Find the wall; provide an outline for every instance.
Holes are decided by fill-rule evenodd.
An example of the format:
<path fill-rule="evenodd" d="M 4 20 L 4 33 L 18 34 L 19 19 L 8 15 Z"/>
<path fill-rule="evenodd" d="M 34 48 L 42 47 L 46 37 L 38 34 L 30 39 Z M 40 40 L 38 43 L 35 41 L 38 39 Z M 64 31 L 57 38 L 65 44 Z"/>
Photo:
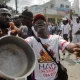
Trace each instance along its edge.
<path fill-rule="evenodd" d="M 68 11 L 70 10 L 71 6 L 70 2 L 67 0 L 55 0 L 55 4 L 57 4 L 55 6 L 57 10 Z M 64 6 L 65 7 L 60 7 L 61 5 L 62 3 Z M 70 8 L 66 8 L 66 5 L 70 6 L 68 7 Z"/>

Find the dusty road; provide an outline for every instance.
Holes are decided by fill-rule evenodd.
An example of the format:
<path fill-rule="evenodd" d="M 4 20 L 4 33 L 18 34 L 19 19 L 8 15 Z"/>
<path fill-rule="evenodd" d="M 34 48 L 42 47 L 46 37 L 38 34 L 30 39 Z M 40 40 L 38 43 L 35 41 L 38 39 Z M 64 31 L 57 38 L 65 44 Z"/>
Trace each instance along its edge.
<path fill-rule="evenodd" d="M 75 60 L 75 56 L 74 55 L 68 56 L 66 53 L 65 60 L 63 61 L 61 61 L 63 65 L 67 68 L 68 72 L 69 80 L 80 80 L 80 64 L 75 63 L 73 60 L 74 58 Z M 62 52 L 61 55 L 62 57 Z"/>

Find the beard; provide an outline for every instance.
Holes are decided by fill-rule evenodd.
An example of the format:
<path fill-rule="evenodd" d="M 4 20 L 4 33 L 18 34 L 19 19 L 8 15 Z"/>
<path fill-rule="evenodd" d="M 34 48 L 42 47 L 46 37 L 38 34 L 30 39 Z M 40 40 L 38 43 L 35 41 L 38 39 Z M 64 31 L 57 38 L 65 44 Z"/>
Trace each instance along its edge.
<path fill-rule="evenodd" d="M 10 27 L 9 22 L 10 21 L 4 21 L 0 20 L 0 29 L 10 28 L 8 27 Z"/>

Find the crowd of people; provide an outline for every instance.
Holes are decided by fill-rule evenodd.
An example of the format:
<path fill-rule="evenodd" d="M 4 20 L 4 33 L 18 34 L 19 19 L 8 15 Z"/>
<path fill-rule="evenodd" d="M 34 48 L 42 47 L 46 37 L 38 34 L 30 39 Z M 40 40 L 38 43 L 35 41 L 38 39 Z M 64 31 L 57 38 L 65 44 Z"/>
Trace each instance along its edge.
<path fill-rule="evenodd" d="M 80 59 L 80 44 L 75 44 L 80 41 L 80 36 L 79 38 L 80 34 L 80 25 L 79 21 L 80 20 L 79 16 L 76 20 L 76 24 L 72 24 L 74 23 L 72 21 L 70 25 L 67 19 L 62 19 L 62 24 L 60 25 L 57 24 L 56 27 L 52 24 L 51 23 L 47 24 L 47 20 L 46 19 L 42 14 L 38 14 L 34 16 L 32 12 L 28 10 L 27 9 L 22 12 L 21 15 L 16 15 L 12 18 L 7 6 L 3 5 L 5 6 L 0 6 L 0 37 L 7 35 L 12 35 L 18 37 L 22 37 L 26 42 L 27 43 L 30 45 L 33 50 L 35 55 L 36 55 L 36 66 L 34 71 L 34 75 L 33 77 L 33 72 L 29 77 L 28 75 L 27 80 L 61 80 L 59 76 L 58 77 L 59 73 L 59 71 L 58 73 L 60 67 L 59 67 L 57 63 L 61 62 L 60 61 L 59 52 L 60 48 L 62 51 L 66 50 L 71 53 L 76 55 L 76 58 L 77 60 Z M 54 57 L 55 61 L 52 59 L 48 53 L 44 48 L 45 47 L 51 54 L 51 56 Z M 73 38 L 71 43 L 67 41 L 69 41 L 69 38 L 71 42 L 71 38 L 73 35 Z M 5 80 L 7 79 L 0 78 L 0 80 Z M 37 39 L 41 41 L 41 43 L 37 41 Z M 71 36 L 71 31 L 74 34 Z M 76 25 L 76 31 L 74 28 Z M 68 78 L 64 79 L 67 80 L 68 80 Z M 44 47 L 42 46 L 43 43 Z M 72 43 L 73 41 L 75 43 Z M 59 34 L 57 35 L 54 34 Z"/>

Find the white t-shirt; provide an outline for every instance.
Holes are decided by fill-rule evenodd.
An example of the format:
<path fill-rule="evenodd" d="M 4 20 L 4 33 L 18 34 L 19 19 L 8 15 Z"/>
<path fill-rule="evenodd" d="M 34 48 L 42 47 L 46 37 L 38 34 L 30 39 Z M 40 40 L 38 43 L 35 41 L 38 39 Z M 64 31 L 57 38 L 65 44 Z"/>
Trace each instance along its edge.
<path fill-rule="evenodd" d="M 58 66 L 56 64 L 50 57 L 46 51 L 44 49 L 41 44 L 42 43 L 40 43 L 37 41 L 36 40 L 34 37 L 28 37 L 28 38 L 24 40 L 28 43 L 29 43 L 29 44 L 33 50 L 35 54 L 36 58 L 36 66 L 34 71 L 35 77 L 36 80 L 54 80 L 56 76 L 58 70 Z M 41 42 L 46 46 L 48 50 L 52 52 L 53 55 L 57 62 L 59 61 L 59 57 L 58 53 L 59 51 L 59 47 L 62 48 L 63 51 L 65 48 L 69 43 L 62 39 L 63 38 L 57 35 L 50 35 L 48 39 L 44 39 L 40 38 Z"/>
<path fill-rule="evenodd" d="M 48 25 L 48 30 L 51 31 L 51 29 L 52 25 Z"/>
<path fill-rule="evenodd" d="M 74 25 L 73 23 L 72 29 L 72 33 L 73 35 L 78 31 L 80 27 L 80 23 L 75 23 Z"/>
<path fill-rule="evenodd" d="M 69 31 L 71 30 L 71 26 L 69 24 L 65 25 L 63 25 L 65 24 L 61 25 L 61 29 L 59 30 L 62 30 L 62 37 L 63 35 L 64 34 L 68 34 L 69 36 Z"/>

